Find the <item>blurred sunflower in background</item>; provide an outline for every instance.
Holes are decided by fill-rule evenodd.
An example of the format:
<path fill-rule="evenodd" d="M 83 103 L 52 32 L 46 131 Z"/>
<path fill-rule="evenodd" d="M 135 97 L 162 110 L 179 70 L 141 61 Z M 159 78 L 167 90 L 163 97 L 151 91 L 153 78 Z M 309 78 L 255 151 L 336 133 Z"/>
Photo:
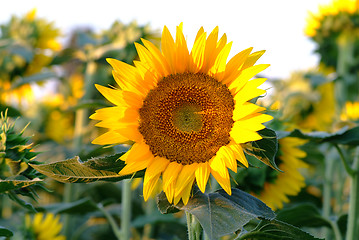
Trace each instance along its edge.
<path fill-rule="evenodd" d="M 61 45 L 58 39 L 60 35 L 60 30 L 55 27 L 53 23 L 41 18 L 36 18 L 36 8 L 22 17 L 13 16 L 9 23 L 0 25 L 1 30 L 0 33 L 1 44 L 0 53 L 0 103 L 11 105 L 14 103 L 21 103 L 23 100 L 32 101 L 34 97 L 31 86 L 24 78 L 42 72 L 45 67 L 49 66 L 56 53 L 61 50 Z M 45 80 L 44 77 L 37 77 L 41 80 Z"/>
<path fill-rule="evenodd" d="M 276 163 L 283 172 L 279 172 L 271 171 L 267 180 L 264 184 L 262 189 L 256 193 L 252 193 L 274 210 L 283 208 L 283 204 L 289 202 L 289 196 L 296 196 L 305 185 L 305 179 L 301 172 L 301 170 L 309 166 L 303 161 L 301 159 L 306 157 L 306 152 L 305 152 L 299 148 L 308 141 L 293 137 L 285 137 L 278 140 L 279 149 L 276 158 Z"/>
<path fill-rule="evenodd" d="M 262 124 L 273 118 L 263 113 L 265 109 L 249 101 L 265 93 L 266 91 L 258 88 L 266 79 L 261 78 L 250 80 L 258 73 L 267 68 L 268 64 L 254 65 L 265 51 L 254 52 L 249 48 L 237 54 L 227 64 L 227 59 L 232 43 L 227 43 L 227 38 L 225 34 L 218 40 L 218 26 L 208 36 L 202 27 L 198 32 L 191 53 L 188 50 L 181 23 L 177 28 L 175 41 L 166 26 L 162 31 L 161 50 L 147 40 L 141 38 L 143 45 L 135 44 L 140 60 L 134 62 L 135 67 L 114 59 L 107 59 L 113 68 L 113 76 L 121 89 L 109 88 L 97 85 L 97 89 L 111 102 L 117 106 L 97 110 L 90 118 L 101 121 L 96 126 L 107 128 L 107 132 L 94 140 L 93 144 L 118 144 L 130 141 L 135 142 L 131 149 L 120 158 L 127 164 L 118 174 L 125 175 L 146 169 L 143 187 L 144 200 L 148 199 L 162 175 L 163 189 L 169 202 L 176 204 L 182 199 L 184 205 L 188 202 L 195 179 L 200 190 L 205 191 L 207 182 L 211 173 L 227 194 L 232 194 L 228 168 L 237 173 L 237 159 L 242 165 L 249 167 L 244 152 L 245 144 L 263 138 L 256 132 L 266 127 Z"/>
<path fill-rule="evenodd" d="M 346 101 L 357 101 L 359 92 L 359 77 L 357 69 L 359 68 L 359 61 L 355 54 L 359 51 L 359 5 L 357 0 L 334 0 L 329 4 L 320 6 L 318 14 L 310 13 L 307 21 L 307 25 L 305 29 L 305 34 L 315 42 L 316 49 L 315 50 L 320 56 L 320 62 L 327 67 L 334 68 L 338 76 L 335 87 L 336 91 L 336 98 L 340 109 L 344 106 Z"/>
<path fill-rule="evenodd" d="M 290 78 L 284 81 L 273 82 L 277 90 L 271 97 L 273 102 L 278 102 L 280 109 L 280 118 L 286 126 L 286 130 L 292 130 L 296 128 L 299 128 L 305 131 L 310 131 L 314 130 L 321 131 L 331 131 L 333 122 L 336 117 L 336 102 L 334 90 L 334 81 L 313 82 L 311 78 L 305 75 L 311 74 L 311 71 L 308 72 L 295 72 L 291 74 Z M 287 103 L 285 104 L 280 104 L 281 103 Z"/>
<path fill-rule="evenodd" d="M 25 230 L 24 228 L 25 234 L 24 233 L 25 239 L 32 240 L 66 240 L 65 236 L 61 235 L 60 233 L 62 229 L 62 225 L 60 221 L 60 216 L 56 216 L 50 213 L 45 214 L 41 212 L 40 213 L 36 213 L 32 218 L 29 214 L 25 215 Z"/>
<path fill-rule="evenodd" d="M 341 115 L 341 120 L 344 121 L 355 121 L 359 120 L 359 102 L 351 102 L 347 101 Z"/>

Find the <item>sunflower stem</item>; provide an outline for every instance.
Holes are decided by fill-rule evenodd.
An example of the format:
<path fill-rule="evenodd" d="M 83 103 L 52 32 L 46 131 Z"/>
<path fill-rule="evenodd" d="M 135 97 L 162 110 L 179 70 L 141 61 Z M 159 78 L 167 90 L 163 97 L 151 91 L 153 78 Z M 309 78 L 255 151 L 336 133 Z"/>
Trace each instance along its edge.
<path fill-rule="evenodd" d="M 187 228 L 188 232 L 188 239 L 191 240 L 201 240 L 202 230 L 202 228 L 200 224 L 196 218 L 190 213 L 186 211 Z"/>
<path fill-rule="evenodd" d="M 88 120 L 89 115 L 87 109 L 78 109 L 75 114 L 75 122 L 73 144 L 73 148 L 76 153 L 80 152 L 83 144 L 83 137 Z M 85 83 L 85 88 L 84 86 L 85 93 L 80 102 L 84 102 L 91 98 L 92 96 L 93 80 L 96 69 L 96 63 L 92 60 L 88 61 L 86 66 L 84 79 Z M 63 201 L 66 203 L 71 202 L 76 200 L 78 196 L 78 186 L 71 183 L 66 183 L 64 187 L 64 196 Z M 73 221 L 69 215 L 64 216 L 63 224 L 64 228 L 63 229 L 65 235 L 69 240 L 71 236 L 72 226 L 73 226 L 72 221 Z"/>
<path fill-rule="evenodd" d="M 340 147 L 336 144 L 334 144 L 334 146 L 337 150 L 339 154 L 341 160 L 347 173 L 351 176 L 355 175 L 355 170 L 352 169 L 349 165 L 345 157 L 343 152 Z"/>
<path fill-rule="evenodd" d="M 339 105 L 339 110 L 344 106 L 345 102 L 351 99 L 355 99 L 357 95 L 356 91 L 353 92 L 353 89 L 357 89 L 358 86 L 356 82 L 351 80 L 349 76 L 350 74 L 350 68 L 355 58 L 353 54 L 354 52 L 355 40 L 355 36 L 349 33 L 344 31 L 337 39 L 338 54 L 337 61 L 337 72 L 339 76 L 339 81 L 336 81 L 336 98 Z"/>
<path fill-rule="evenodd" d="M 187 223 L 188 239 L 189 240 L 194 240 L 194 238 L 192 228 L 192 214 L 186 211 L 185 211 Z"/>
<path fill-rule="evenodd" d="M 354 172 L 352 176 L 351 177 L 351 181 L 350 196 L 349 201 L 348 222 L 347 227 L 346 240 L 353 240 L 358 239 L 359 233 L 359 147 L 357 147 L 352 168 Z"/>
<path fill-rule="evenodd" d="M 330 221 L 330 224 L 333 230 L 335 238 L 335 240 L 342 240 L 342 237 L 338 226 L 336 222 Z"/>
<path fill-rule="evenodd" d="M 323 217 L 329 220 L 330 219 L 331 209 L 332 186 L 332 176 L 334 169 L 334 159 L 332 158 L 327 158 L 327 160 L 325 163 L 325 167 L 323 193 Z M 324 229 L 325 237 L 325 239 L 329 239 L 329 237 L 330 233 L 328 229 Z"/>
<path fill-rule="evenodd" d="M 97 205 L 98 209 L 104 214 L 110 225 L 113 231 L 113 232 L 118 240 L 121 240 L 125 238 L 122 238 L 122 233 L 112 215 L 110 214 L 106 211 L 101 203 L 100 203 L 98 204 Z"/>
<path fill-rule="evenodd" d="M 121 240 L 129 240 L 130 238 L 130 230 L 131 210 L 131 186 L 130 179 L 126 179 L 122 181 L 122 203 L 121 222 Z"/>

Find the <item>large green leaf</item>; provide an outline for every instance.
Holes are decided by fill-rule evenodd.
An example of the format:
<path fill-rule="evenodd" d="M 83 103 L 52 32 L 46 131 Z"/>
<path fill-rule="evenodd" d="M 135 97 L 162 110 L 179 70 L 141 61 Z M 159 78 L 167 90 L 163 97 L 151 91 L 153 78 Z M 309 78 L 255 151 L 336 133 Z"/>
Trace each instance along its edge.
<path fill-rule="evenodd" d="M 296 128 L 293 132 L 282 133 L 283 136 L 288 136 L 301 138 L 308 139 L 319 142 L 319 143 L 328 142 L 336 144 L 352 145 L 353 146 L 359 145 L 359 126 L 349 129 L 345 127 L 338 131 L 334 133 L 320 132 L 316 132 L 304 133 Z"/>
<path fill-rule="evenodd" d="M 12 231 L 11 231 L 8 229 L 2 226 L 0 226 L 0 237 L 12 237 L 13 235 Z"/>
<path fill-rule="evenodd" d="M 303 204 L 290 208 L 285 209 L 278 211 L 276 219 L 277 219 L 297 227 L 323 227 L 321 226 L 331 227 L 331 225 L 329 221 L 322 217 L 319 211 L 314 205 L 310 204 Z"/>
<path fill-rule="evenodd" d="M 194 194 L 186 205 L 180 204 L 174 206 L 168 203 L 165 194 L 161 193 L 158 197 L 158 206 L 161 212 L 166 213 L 172 207 L 189 212 L 197 218 L 207 235 L 211 239 L 216 239 L 222 236 L 230 234 L 243 228 L 243 226 L 253 219 L 258 218 L 273 219 L 275 216 L 274 212 L 267 206 L 263 202 L 249 194 L 238 189 L 232 188 L 232 195 L 229 195 L 222 189 L 213 193 L 204 194 L 197 188 L 194 189 Z"/>
<path fill-rule="evenodd" d="M 252 240 L 318 240 L 318 239 L 298 228 L 289 224 L 280 221 L 275 219 L 269 220 L 263 219 L 254 230 L 248 233 L 243 234 L 238 240 L 247 240 L 245 239 Z"/>
<path fill-rule="evenodd" d="M 28 180 L 0 180 L 0 194 L 5 192 L 22 188 L 26 187 L 42 182 L 42 180 L 38 178 L 34 178 L 36 179 Z"/>
<path fill-rule="evenodd" d="M 38 165 L 30 164 L 32 167 L 41 173 L 58 181 L 66 183 L 86 183 L 98 181 L 118 181 L 134 177 L 141 177 L 144 175 L 144 171 L 140 171 L 133 175 L 127 175 L 121 176 L 117 174 L 125 165 L 125 163 L 119 159 L 122 153 L 104 157 L 97 158 L 93 158 L 87 161 L 83 162 L 77 156 L 70 159 L 47 164 Z"/>
<path fill-rule="evenodd" d="M 253 150 L 246 152 L 248 153 L 255 156 L 255 157 L 274 169 L 279 170 L 279 169 L 276 165 L 275 161 L 275 157 L 278 149 L 278 142 L 276 133 L 273 129 L 266 128 L 259 131 L 258 132 L 262 137 L 262 139 L 257 141 L 252 142 L 253 148 L 254 146 Z"/>

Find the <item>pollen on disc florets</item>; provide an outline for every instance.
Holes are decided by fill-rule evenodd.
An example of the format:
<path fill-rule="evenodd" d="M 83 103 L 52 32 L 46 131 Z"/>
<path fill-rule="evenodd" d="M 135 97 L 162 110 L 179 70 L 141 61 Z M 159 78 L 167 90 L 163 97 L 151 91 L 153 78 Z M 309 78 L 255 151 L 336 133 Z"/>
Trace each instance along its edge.
<path fill-rule="evenodd" d="M 176 162 L 184 165 L 209 161 L 223 145 L 227 145 L 230 141 L 230 132 L 233 125 L 233 119 L 234 101 L 232 95 L 226 86 L 207 74 L 201 73 L 179 73 L 166 76 L 158 82 L 157 86 L 150 91 L 144 100 L 143 105 L 139 110 L 140 118 L 140 123 L 139 130 L 154 156 L 164 157 L 172 162 Z"/>

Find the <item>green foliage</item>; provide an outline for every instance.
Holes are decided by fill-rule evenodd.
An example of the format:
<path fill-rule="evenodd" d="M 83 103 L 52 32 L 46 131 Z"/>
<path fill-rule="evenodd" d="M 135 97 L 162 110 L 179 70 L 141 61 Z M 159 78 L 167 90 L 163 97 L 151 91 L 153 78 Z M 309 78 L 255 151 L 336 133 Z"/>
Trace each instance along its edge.
<path fill-rule="evenodd" d="M 334 133 L 321 132 L 317 132 L 303 133 L 301 130 L 297 129 L 289 133 L 285 133 L 281 136 L 288 136 L 309 139 L 316 142 L 321 143 L 327 142 L 335 144 L 340 144 L 352 146 L 356 146 L 359 145 L 359 127 L 356 127 L 349 129 L 345 127 L 340 130 Z"/>
<path fill-rule="evenodd" d="M 0 237 L 11 237 L 13 236 L 13 232 L 8 229 L 4 227 L 0 226 Z"/>
<path fill-rule="evenodd" d="M 253 148 L 252 150 L 247 152 L 248 153 L 255 156 L 258 159 L 267 165 L 271 167 L 276 170 L 280 170 L 276 165 L 275 161 L 275 157 L 278 149 L 278 141 L 276 133 L 274 130 L 267 128 L 264 129 L 257 132 L 262 136 L 262 139 L 257 141 L 252 142 Z"/>
<path fill-rule="evenodd" d="M 248 239 L 249 240 L 320 240 L 314 237 L 298 228 L 281 221 L 274 219 L 270 220 L 264 219 L 260 223 L 254 230 L 248 233 L 243 234 L 239 239 L 242 240 Z"/>
<path fill-rule="evenodd" d="M 36 179 L 26 180 L 9 180 L 11 179 L 4 180 L 0 180 L 0 194 L 5 193 L 8 191 L 16 190 L 21 188 L 25 188 L 42 182 L 42 180 L 38 178 L 34 178 Z"/>
<path fill-rule="evenodd" d="M 228 195 L 223 189 L 219 190 L 213 193 L 203 194 L 199 189 L 195 189 L 193 195 L 186 205 L 180 204 L 174 206 L 168 203 L 165 194 L 161 193 L 158 197 L 158 204 L 159 210 L 163 213 L 171 213 L 173 208 L 175 208 L 189 212 L 197 218 L 207 235 L 211 239 L 216 239 L 219 237 L 230 234 L 238 230 L 240 230 L 251 220 L 257 218 L 273 219 L 275 216 L 274 212 L 262 202 L 258 199 L 249 194 L 238 189 L 232 189 L 232 195 Z"/>
<path fill-rule="evenodd" d="M 77 156 L 73 158 L 65 160 L 47 164 L 42 164 L 38 165 L 30 164 L 32 167 L 41 173 L 56 180 L 60 182 L 69 183 L 86 183 L 98 181 L 110 181 L 114 182 L 130 178 L 142 177 L 144 175 L 144 171 L 140 171 L 133 175 L 127 175 L 121 176 L 117 174 L 122 170 L 126 163 L 118 159 L 122 156 L 122 153 L 115 155 L 90 159 L 84 162 L 81 161 Z"/>
<path fill-rule="evenodd" d="M 277 213 L 277 215 L 276 219 L 298 227 L 331 227 L 330 221 L 322 217 L 320 212 L 314 205 L 308 204 L 302 204 L 300 205 L 288 208 L 281 210 Z"/>

